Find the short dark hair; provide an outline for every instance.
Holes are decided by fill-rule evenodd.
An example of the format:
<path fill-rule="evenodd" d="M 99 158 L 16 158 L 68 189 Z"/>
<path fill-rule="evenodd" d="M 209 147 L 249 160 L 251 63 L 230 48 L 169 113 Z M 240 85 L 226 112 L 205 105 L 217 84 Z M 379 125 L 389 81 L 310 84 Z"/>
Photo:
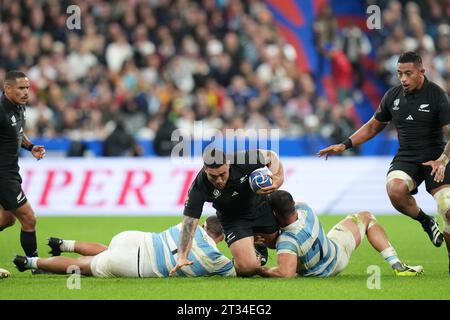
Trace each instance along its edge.
<path fill-rule="evenodd" d="M 412 51 L 410 51 L 402 53 L 398 59 L 398 63 L 413 63 L 419 66 L 422 66 L 422 60 L 421 56 L 417 53 Z"/>
<path fill-rule="evenodd" d="M 215 148 L 206 148 L 203 154 L 203 162 L 205 167 L 210 168 L 216 169 L 227 163 L 227 159 L 226 155 L 222 150 Z"/>
<path fill-rule="evenodd" d="M 26 77 L 25 73 L 22 72 L 17 70 L 11 70 L 6 73 L 4 82 L 7 83 L 15 82 L 17 78 L 24 78 Z"/>
<path fill-rule="evenodd" d="M 219 237 L 224 234 L 224 231 L 222 226 L 217 216 L 213 215 L 215 216 L 209 216 L 206 220 L 206 230 L 208 234 L 212 237 L 216 238 Z"/>
<path fill-rule="evenodd" d="M 295 211 L 295 202 L 292 196 L 289 192 L 282 190 L 277 190 L 270 194 L 268 198 L 269 199 L 269 203 L 276 216 L 283 218 L 287 218 L 292 215 Z"/>

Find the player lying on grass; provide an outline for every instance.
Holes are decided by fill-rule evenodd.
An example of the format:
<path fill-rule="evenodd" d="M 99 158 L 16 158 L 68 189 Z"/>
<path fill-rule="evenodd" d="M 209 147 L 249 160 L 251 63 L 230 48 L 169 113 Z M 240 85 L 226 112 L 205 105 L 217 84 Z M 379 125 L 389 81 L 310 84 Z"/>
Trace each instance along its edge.
<path fill-rule="evenodd" d="M 175 266 L 177 257 L 177 245 L 180 237 L 181 223 L 160 233 L 153 233 L 134 231 L 127 231 L 120 233 L 113 238 L 108 247 L 102 244 L 50 238 L 48 243 L 52 250 L 54 257 L 46 258 L 16 256 L 14 263 L 21 272 L 30 269 L 38 269 L 59 274 L 68 273 L 74 266 L 79 267 L 82 275 L 100 277 L 168 277 L 171 269 Z M 193 264 L 177 271 L 173 276 L 205 276 L 210 275 L 235 276 L 236 272 L 231 261 L 218 250 L 216 244 L 224 239 L 223 229 L 217 217 L 211 216 L 206 219 L 205 225 L 196 228 L 189 257 Z M 59 257 L 61 252 L 74 252 L 83 256 L 78 258 Z"/>
<path fill-rule="evenodd" d="M 348 264 L 351 255 L 361 242 L 366 234 L 370 243 L 383 257 L 391 266 L 396 276 L 414 276 L 423 272 L 423 266 L 408 266 L 400 261 L 395 250 L 390 243 L 383 229 L 377 222 L 374 216 L 369 212 L 361 212 L 347 217 L 334 226 L 326 236 L 318 218 L 309 206 L 304 203 L 295 203 L 290 192 L 279 190 L 270 195 L 270 203 L 274 214 L 280 226 L 281 232 L 277 240 L 276 248 L 277 252 L 277 266 L 269 269 L 261 268 L 260 275 L 270 277 L 318 276 L 323 277 L 334 276 L 343 271 Z"/>

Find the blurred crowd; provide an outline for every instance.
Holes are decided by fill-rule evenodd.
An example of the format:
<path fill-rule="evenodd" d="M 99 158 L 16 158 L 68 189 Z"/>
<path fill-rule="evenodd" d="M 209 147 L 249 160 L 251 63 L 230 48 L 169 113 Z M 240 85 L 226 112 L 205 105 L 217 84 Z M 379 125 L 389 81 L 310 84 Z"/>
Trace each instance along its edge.
<path fill-rule="evenodd" d="M 389 86 L 396 84 L 396 62 L 400 52 L 417 49 L 423 56 L 427 77 L 450 91 L 450 28 L 448 24 L 450 13 L 450 2 L 445 0 L 403 1 L 376 1 L 382 8 L 382 28 L 371 32 L 371 39 L 355 23 L 340 28 L 330 8 L 325 6 L 314 22 L 315 45 L 320 55 L 331 59 L 334 76 L 332 80 L 337 89 L 337 99 L 333 101 L 317 91 L 315 75 L 298 71 L 295 49 L 280 36 L 270 12 L 262 0 L 137 0 L 121 1 L 91 0 L 68 1 L 54 0 L 2 0 L 0 28 L 0 80 L 7 70 L 20 69 L 28 75 L 32 87 L 27 115 L 27 134 L 31 136 L 52 137 L 65 136 L 75 141 L 86 139 L 102 139 L 116 146 L 119 142 L 137 156 L 140 152 L 134 141 L 138 139 L 155 139 L 156 154 L 165 155 L 170 149 L 170 134 L 178 127 L 194 135 L 195 121 L 202 121 L 203 128 L 226 129 L 280 129 L 281 137 L 297 137 L 307 134 L 318 134 L 333 141 L 341 141 L 362 124 L 354 109 L 365 75 L 363 59 L 375 50 L 376 59 L 374 69 L 378 77 Z M 80 7 L 82 29 L 68 30 L 66 22 L 69 15 L 66 10 L 72 3 Z M 105 155 L 119 155 L 123 150 L 105 151 Z"/>

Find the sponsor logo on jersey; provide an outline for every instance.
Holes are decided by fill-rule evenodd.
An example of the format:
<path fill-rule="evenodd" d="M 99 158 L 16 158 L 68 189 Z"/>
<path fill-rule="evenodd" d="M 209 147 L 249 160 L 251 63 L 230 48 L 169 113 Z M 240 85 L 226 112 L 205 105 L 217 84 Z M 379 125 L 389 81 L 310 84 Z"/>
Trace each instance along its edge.
<path fill-rule="evenodd" d="M 217 189 L 216 188 L 213 192 L 213 195 L 215 199 L 219 197 L 221 194 L 219 190 Z"/>
<path fill-rule="evenodd" d="M 405 119 L 408 120 L 414 120 L 412 116 L 410 115 Z"/>
<path fill-rule="evenodd" d="M 237 196 L 235 195 L 239 195 L 239 193 L 235 191 L 232 193 L 232 197 Z"/>
<path fill-rule="evenodd" d="M 14 115 L 11 117 L 11 126 L 16 126 L 17 125 L 17 121 Z"/>

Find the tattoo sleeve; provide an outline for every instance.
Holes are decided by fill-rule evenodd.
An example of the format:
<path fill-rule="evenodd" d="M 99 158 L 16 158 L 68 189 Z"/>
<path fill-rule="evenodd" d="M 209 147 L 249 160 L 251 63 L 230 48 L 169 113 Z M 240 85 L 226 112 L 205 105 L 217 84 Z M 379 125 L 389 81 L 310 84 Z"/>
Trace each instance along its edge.
<path fill-rule="evenodd" d="M 450 140 L 449 138 L 444 148 L 444 150 L 440 157 L 436 160 L 442 161 L 440 162 L 445 166 L 449 163 L 450 155 Z M 450 125 L 448 125 L 444 127 L 444 132 L 447 137 L 447 139 L 450 131 Z"/>
<path fill-rule="evenodd" d="M 185 215 L 184 219 L 181 232 L 179 245 L 178 249 L 179 253 L 187 257 L 187 253 L 190 251 L 190 247 L 194 233 L 198 223 L 198 219 L 193 218 Z"/>

